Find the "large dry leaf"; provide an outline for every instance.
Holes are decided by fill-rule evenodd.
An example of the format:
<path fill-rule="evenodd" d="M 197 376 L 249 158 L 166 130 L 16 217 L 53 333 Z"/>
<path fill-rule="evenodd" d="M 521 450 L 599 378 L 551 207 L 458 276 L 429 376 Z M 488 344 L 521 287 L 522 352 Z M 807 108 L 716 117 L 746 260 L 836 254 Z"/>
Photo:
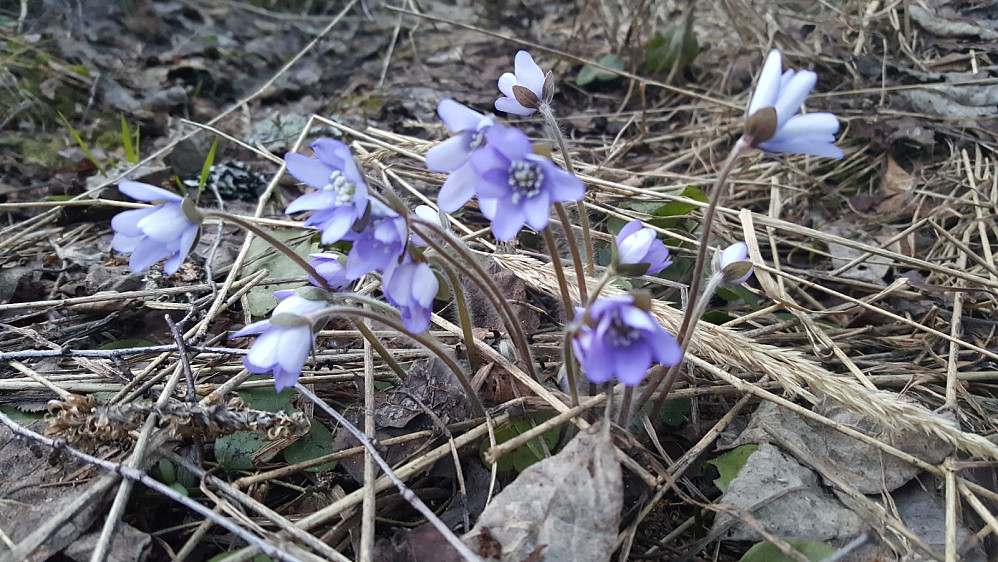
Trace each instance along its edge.
<path fill-rule="evenodd" d="M 473 530 L 462 538 L 473 549 L 480 548 L 481 535 L 487 532 L 491 539 L 488 543 L 501 550 L 500 560 L 507 562 L 520 562 L 538 551 L 546 562 L 570 561 L 577 562 L 609 561 L 615 548 L 623 497 L 621 469 L 609 434 L 596 427 L 576 436 L 561 452 L 524 470 L 517 479 L 500 493 L 486 509 Z"/>

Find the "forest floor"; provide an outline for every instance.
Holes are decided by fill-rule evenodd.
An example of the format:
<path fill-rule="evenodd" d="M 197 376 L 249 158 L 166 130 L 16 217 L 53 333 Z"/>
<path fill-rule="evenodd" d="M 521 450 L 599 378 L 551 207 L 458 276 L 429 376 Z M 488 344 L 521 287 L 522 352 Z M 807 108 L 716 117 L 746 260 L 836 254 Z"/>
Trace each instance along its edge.
<path fill-rule="evenodd" d="M 367 429 L 395 473 L 477 556 L 507 560 L 998 560 L 998 343 L 996 339 L 998 212 L 998 13 L 989 1 L 969 0 L 633 2 L 346 2 L 209 0 L 0 0 L 0 416 L 0 560 L 265 560 L 257 548 L 284 559 L 451 560 L 461 556 L 369 458 L 326 407 Z M 606 395 L 585 396 L 575 410 L 557 380 L 566 318 L 543 239 L 528 229 L 511 243 L 496 244 L 475 203 L 450 216 L 452 230 L 467 237 L 527 332 L 540 383 L 506 360 L 502 324 L 466 278 L 480 363 L 468 373 L 489 414 L 476 416 L 456 379 L 412 340 L 376 323 L 372 332 L 405 371 L 402 381 L 345 317 L 326 324 L 299 382 L 318 396 L 274 391 L 271 376 L 248 376 L 241 363 L 251 340 L 227 336 L 273 310 L 273 291 L 306 282 L 292 262 L 233 224 L 206 221 L 197 247 L 174 276 L 157 266 L 136 274 L 111 246 L 110 218 L 132 203 L 115 186 L 124 178 L 200 194 L 200 204 L 248 217 L 302 254 L 319 250 L 317 237 L 282 209 L 306 189 L 283 169 L 283 156 L 325 136 L 350 144 L 373 189 L 393 191 L 408 205 L 433 204 L 445 176 L 427 170 L 422 155 L 450 134 L 435 112 L 440 99 L 452 98 L 485 114 L 495 113 L 496 82 L 522 48 L 555 77 L 554 105 L 577 175 L 584 181 L 597 265 L 609 264 L 613 234 L 634 217 L 657 229 L 676 262 L 660 274 L 631 282 L 654 297 L 653 313 L 672 332 L 679 326 L 706 198 L 744 125 L 745 108 L 767 52 L 781 48 L 785 67 L 812 69 L 819 78 L 805 109 L 836 114 L 843 160 L 753 153 L 743 157 L 724 188 L 712 245 L 746 241 L 756 270 L 751 282 L 714 295 L 663 412 L 609 432 L 607 444 L 586 429 L 603 417 Z M 469 356 L 453 305 L 438 299 L 432 334 L 466 367 Z M 491 465 L 490 447 L 533 430 L 537 436 Z M 549 143 L 540 118 L 494 115 Z M 57 438 L 56 449 L 11 431 L 14 424 Z M 111 469 L 121 463 L 155 479 L 134 485 Z M 676 64 L 668 49 L 685 41 L 697 56 Z M 107 461 L 103 469 L 74 455 L 77 450 Z M 493 509 L 491 527 L 471 527 Z"/>

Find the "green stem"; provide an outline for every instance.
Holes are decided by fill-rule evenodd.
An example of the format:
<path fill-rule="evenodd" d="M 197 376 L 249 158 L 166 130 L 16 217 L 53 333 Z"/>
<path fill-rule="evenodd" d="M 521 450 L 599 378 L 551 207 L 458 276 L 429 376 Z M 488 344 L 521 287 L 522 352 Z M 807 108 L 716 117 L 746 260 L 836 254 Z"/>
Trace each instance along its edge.
<path fill-rule="evenodd" d="M 580 297 L 580 302 L 587 302 L 587 295 L 588 291 L 586 274 L 584 270 L 579 250 L 575 236 L 572 230 L 568 215 L 563 204 L 555 202 L 554 207 L 558 216 L 565 234 L 578 284 Z"/>
<path fill-rule="evenodd" d="M 571 297 L 565 274 L 557 248 L 555 239 L 549 227 L 542 230 L 546 246 L 552 262 L 552 268 L 555 274 L 560 291 L 565 314 L 569 322 L 574 317 Z"/>
<path fill-rule="evenodd" d="M 564 160 L 567 172 L 577 176 L 567 146 L 564 136 L 550 104 L 543 102 L 539 109 L 558 144 Z M 587 275 L 595 276 L 591 230 L 585 203 L 583 198 L 576 203 L 580 217 L 580 225 L 583 235 L 583 241 L 586 251 Z M 564 222 L 566 231 L 570 232 L 567 222 Z M 577 269 L 581 270 L 581 264 L 576 264 Z M 574 235 L 570 235 L 572 240 L 574 246 Z"/>
<path fill-rule="evenodd" d="M 326 291 L 333 291 L 326 281 L 314 268 L 308 261 L 298 254 L 283 242 L 277 239 L 263 229 L 239 216 L 216 210 L 204 209 L 199 209 L 203 216 L 214 217 L 233 223 L 251 232 L 264 240 L 274 248 L 282 253 L 299 266 Z"/>

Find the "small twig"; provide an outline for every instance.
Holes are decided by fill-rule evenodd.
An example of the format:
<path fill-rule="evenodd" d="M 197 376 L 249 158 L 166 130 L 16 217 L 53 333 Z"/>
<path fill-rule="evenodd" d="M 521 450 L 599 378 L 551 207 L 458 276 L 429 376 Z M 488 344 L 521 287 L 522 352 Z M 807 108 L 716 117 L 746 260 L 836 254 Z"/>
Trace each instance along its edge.
<path fill-rule="evenodd" d="M 186 401 L 192 403 L 196 401 L 196 386 L 189 358 L 187 352 L 186 343 L 180 330 L 168 314 L 164 316 L 167 323 L 176 343 L 180 360 L 187 386 L 187 390 Z"/>
<path fill-rule="evenodd" d="M 452 547 L 460 553 L 464 559 L 475 562 L 481 559 L 467 547 L 433 512 L 427 505 L 396 476 L 391 467 L 380 455 L 374 445 L 366 435 L 352 424 L 341 414 L 301 384 L 296 384 L 295 389 L 313 402 L 325 412 L 331 416 L 368 450 L 374 460 L 399 491 L 401 496 L 436 528 Z"/>
<path fill-rule="evenodd" d="M 131 481 L 139 482 L 151 489 L 215 522 L 262 552 L 271 557 L 290 562 L 299 562 L 299 558 L 277 545 L 253 535 L 227 518 L 221 517 L 205 506 L 181 494 L 172 488 L 147 475 L 142 471 L 119 463 L 115 463 L 98 458 L 68 446 L 64 441 L 51 439 L 30 430 L 16 423 L 0 411 L 0 421 L 16 435 L 38 442 L 55 450 L 67 453 L 102 469 L 119 475 Z"/>

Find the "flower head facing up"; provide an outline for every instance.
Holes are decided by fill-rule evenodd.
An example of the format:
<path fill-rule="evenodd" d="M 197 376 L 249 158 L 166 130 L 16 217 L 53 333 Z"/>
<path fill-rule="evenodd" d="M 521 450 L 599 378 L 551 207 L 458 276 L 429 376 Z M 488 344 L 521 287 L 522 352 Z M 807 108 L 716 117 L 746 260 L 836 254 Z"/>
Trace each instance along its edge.
<path fill-rule="evenodd" d="M 322 232 L 322 244 L 331 244 L 343 238 L 354 222 L 365 215 L 369 201 L 367 185 L 346 144 L 333 139 L 324 138 L 314 141 L 311 146 L 317 157 L 311 158 L 299 153 L 288 153 L 285 157 L 287 169 L 294 177 L 319 190 L 299 197 L 286 208 L 286 215 L 304 211 L 316 211 L 306 220 L 306 225 L 315 226 Z"/>
<path fill-rule="evenodd" d="M 531 55 L 526 51 L 521 50 L 516 55 L 514 61 L 514 73 L 505 73 L 499 78 L 498 88 L 505 96 L 496 100 L 495 105 L 496 109 L 504 112 L 524 116 L 532 115 L 542 104 L 550 101 L 552 87 L 547 75 L 534 61 Z"/>
<path fill-rule="evenodd" d="M 347 257 L 345 274 L 347 279 L 355 280 L 372 271 L 383 271 L 391 264 L 400 260 L 406 248 L 409 235 L 405 218 L 378 201 L 371 200 L 371 211 L 364 228 L 359 232 L 351 230 L 344 239 L 353 241 L 353 245 Z"/>
<path fill-rule="evenodd" d="M 431 171 L 451 173 L 438 194 L 438 204 L 444 212 L 454 212 L 470 200 L 474 193 L 474 174 L 467 162 L 471 154 L 485 145 L 488 128 L 494 124 L 492 117 L 486 116 L 466 107 L 451 99 L 444 99 L 438 105 L 438 114 L 445 124 L 455 135 L 430 149 L 425 156 L 427 166 Z"/>
<path fill-rule="evenodd" d="M 309 255 L 309 263 L 324 280 L 330 289 L 338 291 L 346 289 L 350 285 L 351 281 L 347 279 L 345 266 L 340 255 L 333 253 L 314 253 Z M 309 281 L 318 288 L 322 285 L 315 279 L 310 276 Z"/>
<path fill-rule="evenodd" d="M 417 262 L 408 256 L 400 263 L 392 263 L 385 270 L 382 277 L 382 288 L 386 300 L 400 311 L 403 323 L 408 331 L 414 334 L 423 333 L 429 326 L 433 309 L 433 302 L 439 290 L 439 282 L 429 265 L 423 262 Z"/>
<path fill-rule="evenodd" d="M 661 271 L 673 263 L 669 259 L 669 251 L 658 237 L 654 229 L 643 226 L 640 220 L 632 220 L 618 234 L 616 238 L 617 258 L 619 265 L 635 266 L 646 265 L 647 269 L 635 275 L 647 274 L 653 275 Z"/>
<path fill-rule="evenodd" d="M 154 207 L 124 211 L 112 218 L 111 225 L 115 233 L 111 244 L 115 251 L 132 254 L 129 260 L 130 269 L 136 273 L 146 269 L 163 258 L 167 258 L 162 270 L 169 276 L 177 272 L 181 264 L 196 242 L 200 234 L 201 216 L 190 200 L 169 191 L 147 184 L 129 180 L 118 183 L 119 191 L 135 200 L 157 203 Z"/>
<path fill-rule="evenodd" d="M 754 267 L 748 257 L 748 250 L 747 245 L 743 242 L 738 242 L 724 249 L 719 255 L 717 265 L 717 270 L 721 272 L 723 282 L 728 285 L 740 285 L 749 279 L 754 271 Z"/>
<path fill-rule="evenodd" d="M 558 202 L 578 201 L 584 194 L 584 186 L 578 178 L 560 168 L 548 159 L 533 153 L 532 144 L 525 134 L 517 129 L 496 124 L 489 129 L 486 147 L 475 152 L 469 161 L 478 179 L 476 186 L 483 214 L 492 221 L 492 231 L 499 241 L 508 241 L 513 239 L 525 224 L 539 231 L 547 226 L 549 220 L 550 204 Z"/>
<path fill-rule="evenodd" d="M 796 115 L 817 81 L 817 74 L 808 70 L 782 70 L 782 59 L 780 51 L 774 49 L 768 55 L 748 108 L 745 139 L 750 145 L 766 152 L 813 155 L 834 158 L 843 158 L 843 151 L 833 144 L 839 127 L 838 119 L 832 113 L 812 113 L 805 115 Z"/>
<path fill-rule="evenodd" d="M 311 300 L 292 291 L 278 291 L 273 294 L 282 300 L 272 312 L 271 319 L 253 323 L 234 333 L 231 337 L 242 337 L 254 334 L 259 334 L 243 361 L 244 366 L 250 373 L 259 374 L 273 372 L 277 392 L 294 385 L 298 379 L 315 339 L 315 333 L 307 316 L 325 308 L 329 304 L 324 300 Z"/>
<path fill-rule="evenodd" d="M 674 337 L 657 322 L 648 311 L 635 305 L 633 295 L 600 298 L 591 305 L 587 314 L 584 309 L 578 309 L 575 323 L 582 325 L 572 340 L 573 350 L 589 380 L 594 383 L 603 383 L 615 378 L 627 386 L 634 386 L 640 383 L 654 361 L 668 367 L 677 363 L 682 359 L 683 353 Z"/>

